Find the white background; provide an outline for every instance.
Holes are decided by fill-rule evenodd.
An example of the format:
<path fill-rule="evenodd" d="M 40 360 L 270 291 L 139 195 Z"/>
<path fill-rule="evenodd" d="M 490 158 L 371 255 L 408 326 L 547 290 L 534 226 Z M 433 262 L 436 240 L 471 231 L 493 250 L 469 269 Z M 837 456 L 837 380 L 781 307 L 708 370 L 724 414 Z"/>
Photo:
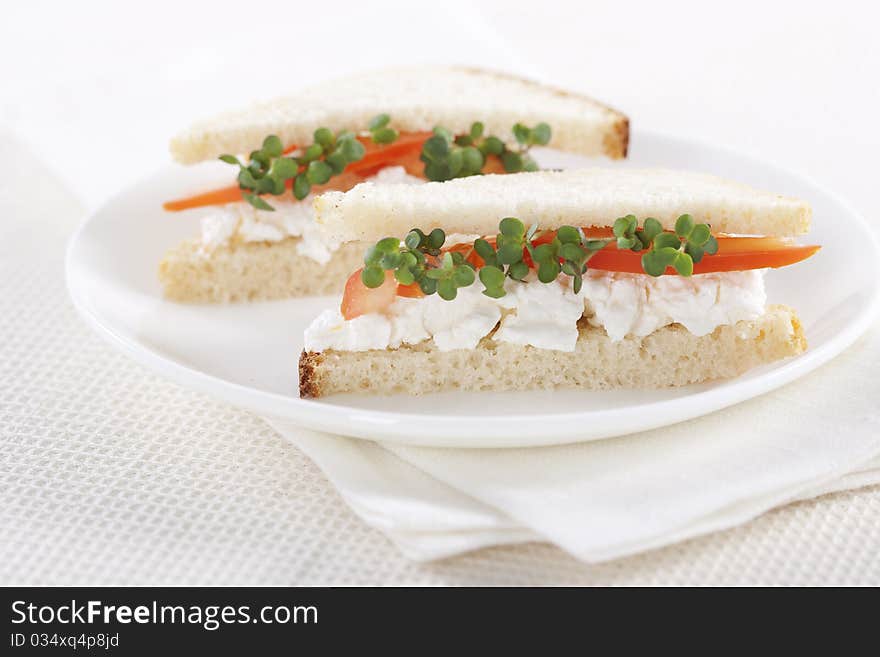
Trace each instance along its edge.
<path fill-rule="evenodd" d="M 816 8 L 805 3 L 558 3 L 361 3 L 231 2 L 200 3 L 7 3 L 0 21 L 0 131 L 11 131 L 35 150 L 90 209 L 168 161 L 167 139 L 195 118 L 295 89 L 302 83 L 354 69 L 404 62 L 464 63 L 508 70 L 594 95 L 626 112 L 635 126 L 703 139 L 738 148 L 809 176 L 842 195 L 873 220 L 880 209 L 876 158 L 880 145 L 880 48 L 875 37 L 878 14 L 868 3 L 840 2 Z M 383 538 L 352 515 L 312 464 L 256 418 L 164 383 L 106 348 L 63 307 L 59 259 L 38 279 L 30 272 L 13 285 L 30 314 L 7 325 L 28 322 L 10 346 L 33 355 L 33 376 L 0 397 L 14 412 L 3 418 L 14 430 L 26 478 L 8 478 L 7 516 L 28 527 L 7 546 L 17 560 L 0 564 L 3 581 L 69 582 L 133 583 L 194 583 L 812 583 L 877 581 L 877 488 L 787 507 L 729 532 L 598 567 L 584 567 L 545 545 L 487 551 L 424 567 L 405 561 Z M 150 438 L 138 452 L 137 431 Z M 18 518 L 15 511 L 37 508 L 39 512 Z M 46 461 L 61 465 L 51 479 Z M 17 193 L 0 182 L 0 195 Z M 208 564 L 197 577 L 191 567 Z"/>
<path fill-rule="evenodd" d="M 463 63 L 505 69 L 591 94 L 629 114 L 635 126 L 695 137 L 737 147 L 808 175 L 848 198 L 867 215 L 876 212 L 877 157 L 880 147 L 880 41 L 876 36 L 878 16 L 875 3 L 861 2 L 572 2 L 301 2 L 287 0 L 123 3 L 117 2 L 45 2 L 8 3 L 0 27 L 0 125 L 21 135 L 93 208 L 120 188 L 167 162 L 167 139 L 195 118 L 296 89 L 301 84 L 341 72 L 401 62 Z"/>

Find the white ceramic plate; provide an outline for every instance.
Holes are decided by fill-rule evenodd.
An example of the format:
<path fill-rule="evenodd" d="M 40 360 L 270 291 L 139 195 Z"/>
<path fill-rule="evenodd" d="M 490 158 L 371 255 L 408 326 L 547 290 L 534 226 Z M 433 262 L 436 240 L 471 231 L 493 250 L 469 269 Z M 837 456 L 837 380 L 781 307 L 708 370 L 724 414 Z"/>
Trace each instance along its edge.
<path fill-rule="evenodd" d="M 602 438 L 663 426 L 705 414 L 761 394 L 798 378 L 841 352 L 867 328 L 877 308 L 880 252 L 865 222 L 841 200 L 808 180 L 738 153 L 704 144 L 648 133 L 635 134 L 630 159 L 609 166 L 629 167 L 662 166 L 711 172 L 783 194 L 806 198 L 814 207 L 814 224 L 808 241 L 825 247 L 809 261 L 767 275 L 769 300 L 795 306 L 803 322 L 810 347 L 804 355 L 755 370 L 735 380 L 658 391 L 561 391 L 469 394 L 452 392 L 415 398 L 338 395 L 318 401 L 298 399 L 297 365 L 304 327 L 321 311 L 339 300 L 325 298 L 217 306 L 187 306 L 164 301 L 155 273 L 164 250 L 197 234 L 199 213 L 165 214 L 160 202 L 228 181 L 229 167 L 209 165 L 194 168 L 170 167 L 115 197 L 82 225 L 70 242 L 67 259 L 68 286 L 75 306 L 93 327 L 138 361 L 177 382 L 264 415 L 293 421 L 306 427 L 351 436 L 410 444 L 456 447 L 538 446 Z M 550 153 L 553 165 L 597 164 Z M 848 257 L 856 244 L 858 257 Z"/>

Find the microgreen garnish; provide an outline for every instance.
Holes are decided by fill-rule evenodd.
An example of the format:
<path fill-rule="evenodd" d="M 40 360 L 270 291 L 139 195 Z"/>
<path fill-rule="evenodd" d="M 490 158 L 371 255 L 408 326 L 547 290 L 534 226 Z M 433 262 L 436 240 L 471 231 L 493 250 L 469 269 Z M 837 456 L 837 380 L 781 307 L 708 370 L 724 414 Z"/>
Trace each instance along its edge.
<path fill-rule="evenodd" d="M 492 135 L 484 136 L 484 125 L 478 121 L 472 124 L 468 134 L 455 136 L 448 130 L 439 126 L 434 128 L 434 135 L 425 141 L 420 158 L 425 164 L 425 177 L 432 181 L 443 181 L 482 173 L 488 156 L 493 155 L 499 158 L 506 172 L 534 171 L 538 169 L 536 162 L 528 154 L 530 148 L 535 145 L 546 145 L 551 139 L 551 127 L 545 123 L 540 123 L 532 129 L 518 122 L 512 130 L 519 147 L 511 150 L 500 138 Z"/>
<path fill-rule="evenodd" d="M 399 136 L 399 132 L 388 125 L 390 122 L 390 115 L 383 113 L 373 118 L 368 125 L 372 140 L 376 143 L 385 144 L 393 143 Z"/>
<path fill-rule="evenodd" d="M 295 155 L 283 156 L 283 143 L 276 135 L 265 137 L 261 148 L 250 153 L 248 165 L 243 164 L 236 156 L 225 154 L 220 156 L 220 161 L 239 166 L 238 182 L 245 200 L 257 209 L 272 211 L 273 207 L 260 196 L 264 194 L 279 196 L 285 193 L 287 181 L 292 180 L 292 193 L 297 200 L 301 200 L 309 194 L 313 185 L 322 185 L 343 171 L 348 164 L 361 160 L 366 150 L 353 132 L 345 131 L 335 134 L 327 128 L 323 127 L 313 132 L 314 142 L 297 150 Z M 397 131 L 389 127 L 390 117 L 385 113 L 373 118 L 369 123 L 370 137 L 374 143 L 390 144 L 399 136 Z"/>
<path fill-rule="evenodd" d="M 661 223 L 653 218 L 646 218 L 642 229 L 638 229 L 638 219 L 633 215 L 619 218 L 614 222 L 613 232 L 617 240 L 617 247 L 637 252 L 645 250 L 641 260 L 643 270 L 651 276 L 661 276 L 670 265 L 681 275 L 690 276 L 693 272 L 693 265 L 700 262 L 705 254 L 714 255 L 718 249 L 717 239 L 711 235 L 709 224 L 696 224 L 690 214 L 683 214 L 676 220 L 674 232 L 664 232 Z"/>
<path fill-rule="evenodd" d="M 615 220 L 613 231 L 616 240 L 588 238 L 581 228 L 563 225 L 555 231 L 542 233 L 535 224 L 528 229 L 519 219 L 512 217 L 501 219 L 495 241 L 477 238 L 470 247 L 442 252 L 447 235 L 438 227 L 427 234 L 417 228 L 410 231 L 402 244 L 397 238 L 384 238 L 366 251 L 361 280 L 369 288 L 377 288 L 385 282 L 385 271 L 392 271 L 399 284 L 406 285 L 417 284 L 425 295 L 437 294 L 445 300 L 455 299 L 458 289 L 472 285 L 478 276 L 484 288 L 483 294 L 493 298 L 500 298 L 506 295 L 504 285 L 507 278 L 523 282 L 534 267 L 538 281 L 547 284 L 556 281 L 561 274 L 571 277 L 574 293 L 580 292 L 590 257 L 613 242 L 620 250 L 645 251 L 640 262 L 645 273 L 655 277 L 662 275 L 670 265 L 682 276 L 692 276 L 694 263 L 698 263 L 705 254 L 714 255 L 719 246 L 708 224 L 696 224 L 690 215 L 684 214 L 677 219 L 674 232 L 665 232 L 658 220 L 648 217 L 641 228 L 633 214 Z M 483 261 L 479 269 L 470 259 L 475 254 Z M 525 253 L 530 257 L 532 268 L 525 260 Z"/>
<path fill-rule="evenodd" d="M 447 252 L 441 256 L 440 250 L 446 239 L 444 231 L 438 228 L 427 234 L 416 228 L 408 233 L 402 246 L 397 238 L 385 238 L 366 251 L 364 261 L 366 266 L 362 272 L 362 280 L 367 287 L 377 287 L 385 281 L 385 270 L 393 271 L 398 282 L 403 285 L 418 284 L 424 294 L 438 293 L 443 299 L 450 300 L 456 297 L 458 288 L 470 286 L 475 280 L 474 266 L 465 261 L 464 254 L 457 252 Z"/>
<path fill-rule="evenodd" d="M 238 182 L 245 200 L 257 209 L 268 211 L 275 210 L 262 196 L 284 194 L 290 180 L 293 196 L 300 201 L 311 193 L 312 186 L 326 184 L 333 176 L 341 174 L 348 165 L 364 158 L 365 148 L 353 132 L 343 131 L 336 134 L 325 126 L 314 131 L 312 144 L 299 148 L 295 155 L 285 156 L 283 142 L 275 135 L 266 136 L 260 149 L 251 152 L 246 165 L 235 156 L 228 154 L 220 155 L 219 160 L 239 167 Z M 539 168 L 529 154 L 531 146 L 548 144 L 552 134 L 549 124 L 541 123 L 532 128 L 518 123 L 511 128 L 518 146 L 512 149 L 496 136 L 485 136 L 483 123 L 474 122 L 468 134 L 456 136 L 439 125 L 423 145 L 420 158 L 425 163 L 424 174 L 429 181 L 443 181 L 482 173 L 488 156 L 497 156 L 506 172 L 534 171 Z M 367 131 L 373 143 L 386 145 L 398 140 L 399 132 L 390 126 L 391 117 L 384 112 L 372 118 L 367 124 Z"/>

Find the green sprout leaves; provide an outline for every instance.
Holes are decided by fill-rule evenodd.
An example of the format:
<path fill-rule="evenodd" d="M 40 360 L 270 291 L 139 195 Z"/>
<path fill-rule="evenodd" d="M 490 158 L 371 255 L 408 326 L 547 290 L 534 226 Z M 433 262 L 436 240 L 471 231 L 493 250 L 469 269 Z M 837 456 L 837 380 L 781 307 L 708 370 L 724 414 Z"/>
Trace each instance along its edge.
<path fill-rule="evenodd" d="M 390 120 L 390 116 L 383 113 L 375 117 L 369 122 L 368 127 L 373 142 L 381 144 L 389 144 L 394 142 L 399 136 L 399 132 L 389 126 Z"/>
<path fill-rule="evenodd" d="M 425 176 L 428 180 L 437 181 L 449 180 L 454 178 L 475 175 L 481 172 L 485 162 L 485 154 L 475 144 L 482 134 L 482 124 L 476 123 L 472 125 L 470 133 L 456 138 L 447 129 L 440 127 L 435 127 L 433 136 L 427 139 L 423 147 L 420 158 L 425 164 Z"/>
<path fill-rule="evenodd" d="M 499 231 L 494 238 L 477 238 L 470 247 L 442 251 L 447 235 L 438 227 L 427 233 L 414 227 L 401 243 L 397 238 L 384 238 L 366 251 L 361 278 L 366 287 L 377 288 L 385 282 L 385 271 L 392 271 L 399 284 L 406 285 L 417 284 L 425 295 L 437 294 L 446 301 L 456 298 L 458 289 L 471 286 L 478 278 L 483 286 L 483 294 L 492 298 L 505 297 L 505 280 L 527 281 L 533 272 L 538 281 L 549 285 L 563 275 L 571 277 L 574 293 L 580 292 L 589 261 L 596 253 L 612 243 L 619 249 L 642 253 L 641 262 L 644 272 L 655 277 L 664 274 L 669 266 L 682 276 L 692 276 L 694 266 L 703 256 L 717 254 L 718 244 L 707 224 L 697 224 L 690 215 L 683 215 L 677 220 L 674 231 L 664 231 L 658 219 L 648 218 L 641 227 L 634 214 L 616 219 L 613 228 L 614 239 L 590 239 L 580 227 L 562 226 L 555 231 L 540 232 L 536 224 L 528 228 L 518 218 L 506 217 L 499 222 Z M 482 261 L 478 268 L 471 259 L 474 254 Z"/>
<path fill-rule="evenodd" d="M 541 122 L 532 129 L 521 123 L 515 124 L 511 130 L 519 146 L 519 150 L 506 149 L 500 156 L 503 165 L 506 172 L 533 171 L 539 170 L 537 164 L 527 153 L 532 146 L 547 146 L 552 136 L 552 130 L 548 124 Z"/>
<path fill-rule="evenodd" d="M 484 262 L 484 267 L 479 271 L 480 279 L 484 286 L 484 294 L 493 298 L 499 298 L 505 296 L 504 282 L 507 277 L 517 280 L 522 280 L 529 274 L 529 267 L 523 260 L 524 250 L 529 243 L 529 236 L 523 223 L 518 218 L 506 217 L 499 224 L 499 232 L 496 236 L 494 247 L 488 240 L 480 239 L 475 242 L 474 249 Z"/>
<path fill-rule="evenodd" d="M 581 229 L 570 226 L 561 226 L 552 239 L 528 249 L 537 268 L 537 277 L 541 282 L 548 283 L 556 280 L 560 273 L 572 277 L 573 291 L 578 294 L 582 286 L 583 276 L 587 269 L 587 263 L 592 256 L 608 244 L 607 240 L 588 239 Z"/>
<path fill-rule="evenodd" d="M 513 126 L 512 131 L 517 142 L 522 145 L 527 146 L 537 145 L 546 146 L 549 142 L 552 134 L 550 126 L 545 123 L 540 123 L 533 128 L 529 128 L 523 124 L 518 123 Z"/>
<path fill-rule="evenodd" d="M 473 284 L 476 276 L 473 266 L 465 262 L 464 257 L 460 252 L 446 252 L 441 259 L 439 266 L 425 270 L 425 277 L 436 282 L 437 293 L 445 300 L 453 300 L 457 295 L 457 289 L 461 287 L 467 287 Z"/>
<path fill-rule="evenodd" d="M 661 223 L 653 218 L 647 218 L 642 228 L 638 228 L 638 219 L 632 214 L 617 219 L 614 224 L 613 231 L 619 249 L 628 249 L 636 252 L 645 251 L 641 259 L 642 269 L 648 274 L 655 277 L 663 275 L 668 267 L 673 267 L 680 276 L 692 276 L 694 264 L 700 262 L 704 254 L 714 255 L 717 251 L 718 245 L 716 238 L 711 235 L 709 224 L 697 224 L 691 215 L 685 213 L 676 220 L 674 232 L 664 232 Z"/>
<path fill-rule="evenodd" d="M 336 135 L 326 128 L 320 128 L 314 132 L 314 143 L 300 150 L 300 156 L 288 158 L 297 168 L 297 172 L 293 179 L 293 195 L 298 200 L 304 199 L 311 191 L 311 186 L 326 184 L 333 176 L 341 173 L 347 165 L 363 158 L 365 153 L 364 147 L 352 132 L 342 132 Z"/>
<path fill-rule="evenodd" d="M 450 147 L 447 141 L 439 135 L 427 139 L 424 145 L 420 159 L 425 163 L 425 167 L 424 172 L 427 179 L 436 181 L 452 179 L 457 173 L 449 162 Z"/>
<path fill-rule="evenodd" d="M 328 128 L 320 127 L 313 134 L 314 142 L 298 150 L 298 156 L 284 156 L 284 147 L 279 137 L 272 135 L 265 138 L 261 148 L 250 153 L 248 165 L 243 164 L 236 156 L 225 154 L 220 156 L 219 160 L 239 167 L 238 182 L 245 200 L 257 209 L 269 211 L 275 210 L 261 195 L 279 196 L 285 193 L 289 182 L 294 198 L 301 200 L 311 193 L 312 186 L 327 184 L 333 176 L 341 174 L 348 165 L 362 159 L 366 152 L 364 146 L 353 132 L 345 131 L 335 134 Z M 388 114 L 380 114 L 371 120 L 368 127 L 372 141 L 381 144 L 390 144 L 398 138 L 399 133 L 389 126 L 390 118 Z"/>
<path fill-rule="evenodd" d="M 396 279 L 401 285 L 418 284 L 423 293 L 427 295 L 436 293 L 446 301 L 456 298 L 458 289 L 472 285 L 476 278 L 475 268 L 460 251 L 440 253 L 447 235 L 439 227 L 427 234 L 416 228 L 407 234 L 403 244 L 396 238 L 384 238 L 368 249 L 364 258 L 365 266 L 360 276 L 365 286 L 372 288 L 380 287 L 385 279 L 385 271 L 393 271 Z"/>
<path fill-rule="evenodd" d="M 239 167 L 238 182 L 245 200 L 257 209 L 268 211 L 275 210 L 264 197 L 268 195 L 281 196 L 290 188 L 295 199 L 302 200 L 312 192 L 312 187 L 327 184 L 333 177 L 342 173 L 348 165 L 364 158 L 367 149 L 355 133 L 350 131 L 335 133 L 324 126 L 314 131 L 312 143 L 297 150 L 295 155 L 285 155 L 283 141 L 276 135 L 266 136 L 260 149 L 251 152 L 246 165 L 235 156 L 226 153 L 218 157 L 221 161 Z M 550 125 L 541 122 L 532 128 L 518 122 L 512 129 L 517 147 L 509 148 L 498 136 L 486 135 L 483 123 L 474 122 L 467 134 L 455 135 L 439 125 L 423 145 L 420 157 L 424 164 L 424 175 L 430 181 L 441 181 L 482 174 L 489 156 L 497 156 L 506 172 L 534 171 L 539 168 L 529 154 L 530 147 L 548 145 L 552 135 Z M 391 117 L 384 112 L 369 120 L 366 132 L 373 143 L 385 145 L 395 142 L 400 133 L 390 125 Z"/>
<path fill-rule="evenodd" d="M 506 172 L 534 171 L 538 169 L 537 163 L 527 154 L 531 146 L 548 144 L 552 134 L 550 126 L 543 122 L 532 128 L 519 123 L 514 126 L 512 131 L 518 144 L 518 149 L 511 149 L 498 137 L 491 135 L 486 136 L 484 125 L 475 121 L 467 134 L 455 136 L 448 130 L 439 126 L 434 128 L 434 134 L 424 143 L 420 158 L 425 164 L 425 177 L 432 181 L 443 181 L 482 173 L 489 156 L 498 156 Z"/>
<path fill-rule="evenodd" d="M 243 198 L 255 208 L 267 211 L 274 211 L 274 207 L 273 207 L 265 201 L 259 196 L 255 194 L 249 193 L 244 193 Z"/>
<path fill-rule="evenodd" d="M 608 240 L 588 239 L 580 228 L 562 226 L 554 233 L 540 234 L 536 224 L 528 228 L 518 218 L 506 217 L 499 222 L 499 231 L 493 240 L 477 238 L 470 248 L 442 252 L 445 233 L 437 228 L 427 234 L 416 228 L 408 233 L 402 244 L 395 238 L 384 238 L 366 251 L 361 279 L 370 288 L 380 287 L 385 279 L 385 271 L 393 271 L 398 282 L 404 285 L 417 283 L 425 295 L 437 293 L 445 300 L 455 299 L 459 288 L 471 286 L 479 277 L 485 295 L 494 298 L 505 297 L 505 280 L 525 281 L 533 268 L 540 282 L 551 283 L 562 274 L 572 277 L 574 291 L 579 293 L 589 258 L 608 244 Z M 479 269 L 469 259 L 474 253 L 483 261 Z"/>

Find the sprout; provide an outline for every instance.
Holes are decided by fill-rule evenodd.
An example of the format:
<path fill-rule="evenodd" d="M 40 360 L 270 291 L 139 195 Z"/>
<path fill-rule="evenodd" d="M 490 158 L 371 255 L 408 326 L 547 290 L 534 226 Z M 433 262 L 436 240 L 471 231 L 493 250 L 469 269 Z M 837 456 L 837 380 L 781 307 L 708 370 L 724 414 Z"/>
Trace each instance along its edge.
<path fill-rule="evenodd" d="M 519 218 L 507 217 L 500 220 L 495 238 L 477 238 L 470 247 L 457 246 L 452 250 L 442 251 L 446 236 L 443 230 L 436 228 L 427 233 L 420 228 L 412 228 L 403 241 L 390 237 L 380 240 L 365 252 L 362 279 L 367 287 L 379 287 L 384 281 L 384 271 L 391 271 L 401 285 L 417 284 L 425 295 L 437 294 L 444 300 L 456 299 L 459 288 L 470 287 L 478 278 L 484 287 L 483 294 L 493 298 L 505 297 L 505 280 L 525 281 L 533 269 L 538 281 L 547 284 L 557 281 L 561 274 L 571 278 L 574 293 L 580 292 L 589 262 L 594 254 L 612 244 L 621 249 L 644 252 L 641 261 L 644 272 L 652 276 L 661 276 L 671 267 L 681 276 L 692 276 L 694 266 L 704 255 L 717 253 L 717 241 L 707 224 L 696 224 L 691 215 L 682 215 L 676 223 L 677 232 L 665 232 L 657 219 L 647 218 L 641 227 L 634 214 L 616 219 L 613 229 L 615 239 L 589 239 L 581 228 L 563 225 L 554 231 L 542 233 L 535 223 L 527 229 Z"/>
<path fill-rule="evenodd" d="M 287 183 L 291 181 L 292 195 L 300 201 L 309 195 L 312 185 L 325 185 L 333 176 L 341 174 L 348 165 L 362 159 L 366 152 L 364 145 L 358 140 L 354 132 L 346 131 L 335 134 L 327 127 L 321 127 L 313 132 L 314 142 L 299 149 L 300 156 L 285 156 L 283 143 L 277 135 L 269 135 L 264 139 L 261 148 L 250 153 L 249 161 L 246 166 L 234 155 L 224 154 L 218 158 L 223 162 L 239 167 L 238 183 L 243 192 L 243 198 L 257 209 L 268 211 L 275 209 L 260 196 L 267 194 L 278 196 L 286 193 Z M 398 131 L 389 127 L 390 117 L 386 114 L 380 114 L 369 122 L 371 137 L 376 144 L 392 144 L 399 136 Z"/>
<path fill-rule="evenodd" d="M 545 145 L 550 142 L 551 128 L 547 123 L 540 123 L 532 129 L 518 122 L 511 130 L 519 147 L 515 149 L 509 149 L 501 139 L 493 135 L 484 136 L 485 126 L 480 122 L 474 122 L 467 134 L 454 136 L 451 131 L 441 126 L 435 126 L 432 136 L 424 143 L 421 154 L 425 176 L 430 181 L 441 181 L 481 174 L 486 165 L 488 156 L 496 156 L 507 173 L 538 170 L 538 165 L 528 154 L 529 148 L 534 145 Z"/>

